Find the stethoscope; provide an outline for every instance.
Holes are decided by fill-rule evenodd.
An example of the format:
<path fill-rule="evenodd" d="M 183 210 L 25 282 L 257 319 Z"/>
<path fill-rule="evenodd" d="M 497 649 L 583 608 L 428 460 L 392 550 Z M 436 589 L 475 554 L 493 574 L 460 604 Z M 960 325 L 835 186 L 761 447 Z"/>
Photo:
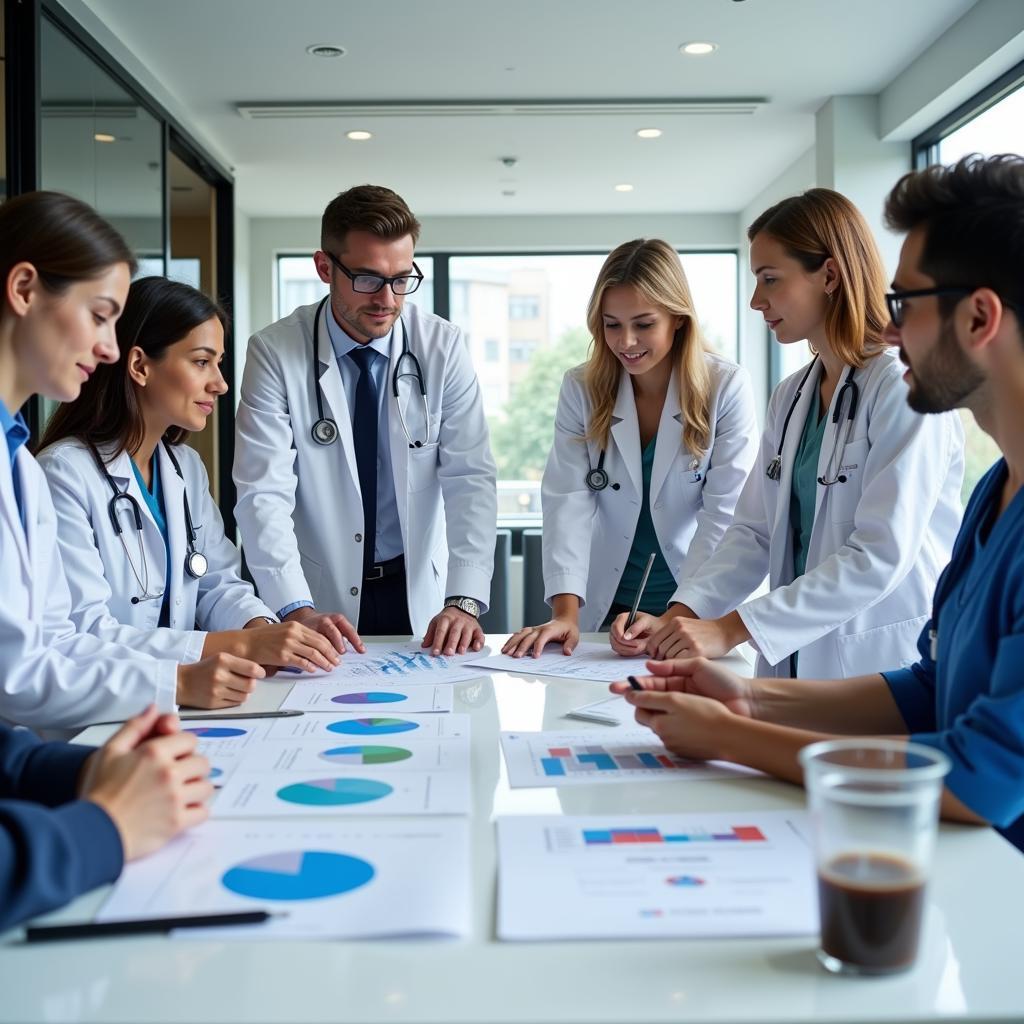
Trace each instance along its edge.
<path fill-rule="evenodd" d="M 403 320 L 399 317 L 402 333 L 402 347 L 392 374 L 392 391 L 403 431 L 411 448 L 420 448 L 429 442 L 431 424 L 424 378 L 419 360 L 409 348 L 407 331 Z M 318 444 L 325 446 L 333 444 L 337 439 L 339 431 L 335 419 L 324 416 L 323 395 L 319 377 L 319 328 L 324 308 L 329 299 L 328 295 L 320 302 L 315 313 L 313 333 L 313 360 L 312 367 L 317 406 L 318 418 L 311 428 L 312 439 Z M 426 434 L 423 440 L 414 440 L 408 428 L 399 398 L 399 381 L 404 377 L 415 378 L 423 405 Z M 403 371 L 403 363 L 407 359 L 412 365 L 411 371 Z"/>
<path fill-rule="evenodd" d="M 602 449 L 600 453 L 597 466 L 593 467 L 588 461 L 588 470 L 585 475 L 586 486 L 593 492 L 600 492 L 611 486 L 612 490 L 617 491 L 621 488 L 619 482 L 611 483 L 608 472 L 604 468 L 606 450 Z M 693 482 L 699 482 L 701 478 L 700 470 L 700 460 L 695 457 L 689 462 L 689 470 L 693 475 Z"/>
<path fill-rule="evenodd" d="M 824 471 L 817 479 L 818 484 L 826 487 L 847 482 L 847 476 L 841 472 L 843 455 L 852 433 L 859 404 L 859 387 L 854 378 L 856 368 L 850 367 L 836 399 L 832 419 L 835 430 L 832 449 Z M 781 476 L 781 458 L 790 421 L 802 394 L 803 389 L 818 359 L 816 354 L 800 381 L 785 418 L 776 456 L 770 462 L 766 471 L 768 478 L 778 482 Z M 849 400 L 846 413 L 846 428 L 841 443 L 839 422 L 842 418 L 843 405 L 848 396 Z"/>
<path fill-rule="evenodd" d="M 140 594 L 131 598 L 131 604 L 162 598 L 164 593 L 149 593 L 149 581 L 148 562 L 142 536 L 142 513 L 138 501 L 126 490 L 120 490 L 108 470 L 97 449 L 90 445 L 93 456 L 113 493 L 107 508 L 112 527 L 122 546 L 126 559 L 140 589 Z M 184 566 L 186 574 L 193 579 L 201 579 L 208 572 L 208 561 L 205 555 L 196 549 L 195 543 L 197 531 L 193 524 L 182 470 L 170 446 L 164 443 L 164 449 L 183 485 L 183 504 L 187 535 L 187 549 Z M 137 533 L 140 573 L 129 552 L 119 517 L 119 503 L 127 503 L 133 519 Z"/>

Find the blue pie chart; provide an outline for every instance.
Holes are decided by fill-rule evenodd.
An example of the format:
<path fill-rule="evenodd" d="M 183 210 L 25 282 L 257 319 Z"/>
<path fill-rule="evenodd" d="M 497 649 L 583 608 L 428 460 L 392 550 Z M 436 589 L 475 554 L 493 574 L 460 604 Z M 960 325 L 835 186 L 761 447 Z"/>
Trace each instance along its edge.
<path fill-rule="evenodd" d="M 332 722 L 326 726 L 327 730 L 336 733 L 348 735 L 378 735 L 399 733 L 414 730 L 420 728 L 418 723 L 395 718 L 382 718 L 362 718 Z"/>
<path fill-rule="evenodd" d="M 221 878 L 222 885 L 235 894 L 262 900 L 302 900 L 322 898 L 348 892 L 366 884 L 374 877 L 375 871 L 372 865 L 360 858 L 331 852 L 298 850 L 273 853 L 249 859 L 229 869 Z"/>
<path fill-rule="evenodd" d="M 276 791 L 278 798 L 287 802 L 310 806 L 336 806 L 360 804 L 380 799 L 393 792 L 393 787 L 381 781 L 353 778 L 328 778 L 290 784 Z"/>
<path fill-rule="evenodd" d="M 223 727 L 192 727 L 182 731 L 192 733 L 201 738 L 209 739 L 216 738 L 230 738 L 245 735 L 247 730 L 239 728 Z"/>
<path fill-rule="evenodd" d="M 332 702 L 343 704 L 363 704 L 392 703 L 406 700 L 407 696 L 401 693 L 377 691 L 369 691 L 371 692 L 351 693 L 342 694 L 331 698 Z"/>

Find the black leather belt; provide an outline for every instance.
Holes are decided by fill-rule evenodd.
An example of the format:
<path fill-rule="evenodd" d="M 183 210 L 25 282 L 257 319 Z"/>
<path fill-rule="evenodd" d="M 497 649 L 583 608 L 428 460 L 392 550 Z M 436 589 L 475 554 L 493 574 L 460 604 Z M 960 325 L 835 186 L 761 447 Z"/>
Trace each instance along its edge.
<path fill-rule="evenodd" d="M 399 555 L 394 558 L 381 563 L 377 563 L 369 567 L 368 571 L 364 576 L 364 581 L 372 582 L 388 577 L 397 575 L 404 572 L 404 555 Z"/>

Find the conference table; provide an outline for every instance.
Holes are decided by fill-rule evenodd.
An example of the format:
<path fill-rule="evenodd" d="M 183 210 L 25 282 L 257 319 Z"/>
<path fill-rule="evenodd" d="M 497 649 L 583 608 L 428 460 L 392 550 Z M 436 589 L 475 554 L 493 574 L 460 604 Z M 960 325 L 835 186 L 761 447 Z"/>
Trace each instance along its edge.
<path fill-rule="evenodd" d="M 495 673 L 455 684 L 454 711 L 470 714 L 473 808 L 471 816 L 473 929 L 467 940 L 288 941 L 221 941 L 143 937 L 25 945 L 18 929 L 0 936 L 0 1022 L 314 1022 L 339 1021 L 408 1022 L 788 1022 L 993 1021 L 1024 1020 L 1024 985 L 1016 980 L 1024 912 L 1024 858 L 991 829 L 941 825 L 919 963 L 904 975 L 863 979 L 828 975 L 815 960 L 816 938 L 539 942 L 501 942 L 495 933 L 497 865 L 494 822 L 498 815 L 559 815 L 792 811 L 805 805 L 802 789 L 763 777 L 511 790 L 499 745 L 499 730 L 588 729 L 605 736 L 609 727 L 565 719 L 566 711 L 608 695 L 605 683 L 534 676 L 525 658 L 518 673 Z M 294 678 L 263 680 L 245 710 L 275 710 L 290 689 Z M 50 922 L 90 920 L 110 890 L 94 891 L 44 920 Z M 102 742 L 114 726 L 95 726 L 78 737 L 83 742 Z M 506 637 L 490 636 L 487 643 L 497 652 Z"/>

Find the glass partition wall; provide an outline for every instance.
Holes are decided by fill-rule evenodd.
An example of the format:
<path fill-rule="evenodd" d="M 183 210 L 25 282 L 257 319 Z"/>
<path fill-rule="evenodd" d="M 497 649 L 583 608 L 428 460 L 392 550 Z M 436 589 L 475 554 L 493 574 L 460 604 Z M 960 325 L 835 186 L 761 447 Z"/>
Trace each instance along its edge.
<path fill-rule="evenodd" d="M 232 296 L 233 233 L 232 226 L 233 186 L 230 175 L 200 148 L 166 111 L 132 79 L 52 0 L 27 0 L 17 5 L 19 19 L 6 18 L 2 53 L 18 59 L 4 62 L 4 77 L 7 150 L 3 166 L 7 193 L 16 194 L 38 188 L 67 192 L 89 203 L 120 230 L 139 257 L 139 276 L 162 275 L 187 282 L 220 301 L 230 313 Z M 218 406 L 206 429 L 189 441 L 201 454 L 229 530 L 233 529 L 234 492 L 227 460 L 233 426 L 234 404 L 229 396 Z M 37 437 L 54 405 L 41 400 L 26 411 Z M 225 358 L 225 376 L 233 387 L 231 336 Z"/>

